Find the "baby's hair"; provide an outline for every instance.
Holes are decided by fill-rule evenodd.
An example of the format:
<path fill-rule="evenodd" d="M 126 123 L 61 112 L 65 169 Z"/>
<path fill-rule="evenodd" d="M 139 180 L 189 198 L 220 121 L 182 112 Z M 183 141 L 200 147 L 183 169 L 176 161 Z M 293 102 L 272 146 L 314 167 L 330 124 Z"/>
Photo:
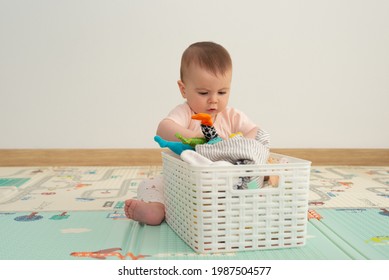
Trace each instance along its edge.
<path fill-rule="evenodd" d="M 181 61 L 180 78 L 183 82 L 185 72 L 192 62 L 206 70 L 209 71 L 215 75 L 219 74 L 224 75 L 227 71 L 232 69 L 232 61 L 230 56 L 227 50 L 222 46 L 213 42 L 198 42 L 189 46 L 184 52 Z"/>

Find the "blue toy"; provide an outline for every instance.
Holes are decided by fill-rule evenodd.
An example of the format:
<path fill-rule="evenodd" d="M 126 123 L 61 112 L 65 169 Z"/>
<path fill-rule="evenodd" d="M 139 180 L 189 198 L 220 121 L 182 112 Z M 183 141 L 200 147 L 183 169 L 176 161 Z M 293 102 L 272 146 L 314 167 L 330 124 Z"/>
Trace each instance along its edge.
<path fill-rule="evenodd" d="M 185 150 L 191 149 L 189 150 L 194 150 L 194 149 L 191 145 L 185 144 L 181 142 L 177 142 L 169 141 L 165 140 L 159 136 L 155 136 L 154 139 L 160 146 L 162 148 L 168 148 L 174 152 L 179 155 Z"/>

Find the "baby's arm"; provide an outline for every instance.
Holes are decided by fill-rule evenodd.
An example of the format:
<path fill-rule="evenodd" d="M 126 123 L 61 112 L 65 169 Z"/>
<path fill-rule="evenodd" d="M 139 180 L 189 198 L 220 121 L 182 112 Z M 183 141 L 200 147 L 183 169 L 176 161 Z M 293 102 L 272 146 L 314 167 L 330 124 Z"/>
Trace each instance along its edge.
<path fill-rule="evenodd" d="M 159 124 L 156 134 L 161 137 L 165 140 L 170 141 L 179 141 L 175 135 L 177 133 L 181 134 L 183 137 L 188 138 L 199 137 L 203 137 L 203 135 L 201 134 L 196 134 L 196 132 L 186 128 L 178 124 L 172 120 L 170 119 L 163 119 Z"/>
<path fill-rule="evenodd" d="M 255 139 L 258 131 L 258 129 L 259 128 L 255 127 L 253 129 L 248 132 L 244 134 L 244 137 L 252 139 Z"/>

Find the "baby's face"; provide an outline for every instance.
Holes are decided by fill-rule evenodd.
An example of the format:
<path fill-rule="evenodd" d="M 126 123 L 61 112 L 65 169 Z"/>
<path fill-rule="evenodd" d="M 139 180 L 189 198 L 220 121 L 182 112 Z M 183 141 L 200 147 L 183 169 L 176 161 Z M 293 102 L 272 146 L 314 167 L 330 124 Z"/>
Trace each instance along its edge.
<path fill-rule="evenodd" d="M 232 75 L 232 71 L 230 70 L 223 75 L 220 74 L 216 76 L 212 73 L 205 70 L 195 64 L 191 64 L 187 70 L 185 77 L 185 84 L 181 81 L 178 82 L 182 96 L 186 99 L 188 104 L 195 113 L 205 113 L 209 114 L 214 118 L 218 113 L 222 111 L 227 107 L 230 94 L 230 88 Z"/>

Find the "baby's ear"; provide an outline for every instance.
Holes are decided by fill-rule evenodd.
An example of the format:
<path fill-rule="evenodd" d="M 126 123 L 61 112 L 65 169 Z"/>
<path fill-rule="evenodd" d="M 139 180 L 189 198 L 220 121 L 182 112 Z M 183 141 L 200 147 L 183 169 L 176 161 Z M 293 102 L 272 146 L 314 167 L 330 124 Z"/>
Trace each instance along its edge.
<path fill-rule="evenodd" d="M 185 89 L 185 84 L 180 80 L 178 80 L 177 83 L 179 87 L 179 89 L 183 98 L 186 98 Z"/>

